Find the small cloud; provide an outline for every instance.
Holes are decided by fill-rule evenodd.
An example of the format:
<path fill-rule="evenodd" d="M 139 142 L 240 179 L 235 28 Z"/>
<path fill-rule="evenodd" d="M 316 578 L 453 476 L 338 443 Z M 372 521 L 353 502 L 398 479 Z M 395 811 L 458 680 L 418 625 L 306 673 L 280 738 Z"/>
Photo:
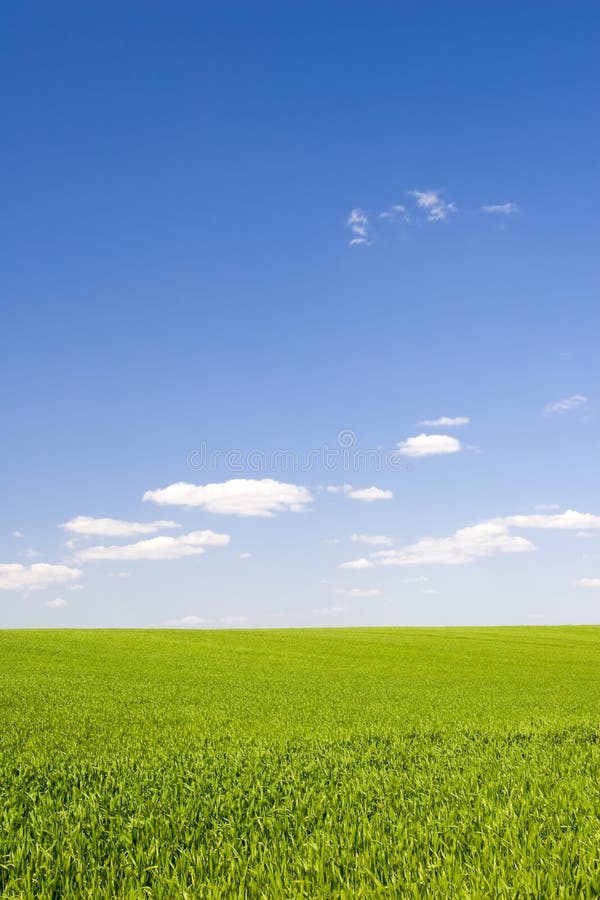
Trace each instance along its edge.
<path fill-rule="evenodd" d="M 443 455 L 456 453 L 461 451 L 462 447 L 459 440 L 452 436 L 440 434 L 427 434 L 423 433 L 398 443 L 397 448 L 397 454 L 410 457 L 423 457 L 435 455 Z"/>
<path fill-rule="evenodd" d="M 421 575 L 419 576 L 410 577 L 403 579 L 403 583 L 421 583 L 429 581 L 429 577 Z"/>
<path fill-rule="evenodd" d="M 411 221 L 407 213 L 405 205 L 400 204 L 394 204 L 389 209 L 379 213 L 379 218 L 389 223 L 393 223 L 400 219 L 408 223 Z"/>
<path fill-rule="evenodd" d="M 328 616 L 333 615 L 338 615 L 344 612 L 345 608 L 342 606 L 330 606 L 319 609 L 315 609 L 313 612 L 318 615 Z"/>
<path fill-rule="evenodd" d="M 352 499 L 358 500 L 364 502 L 371 502 L 390 499 L 394 496 L 392 490 L 383 489 L 373 486 L 361 489 L 355 488 L 349 484 L 337 486 L 329 486 L 325 489 L 331 493 L 341 493 Z"/>
<path fill-rule="evenodd" d="M 62 608 L 68 606 L 67 601 L 61 598 L 57 598 L 55 599 L 47 600 L 44 605 L 49 608 Z"/>
<path fill-rule="evenodd" d="M 65 584 L 79 579 L 83 574 L 80 569 L 66 566 L 41 563 L 34 564 L 27 566 L 15 563 L 16 564 L 0 564 L 0 590 L 13 590 L 34 591 L 41 590 L 59 584 Z"/>
<path fill-rule="evenodd" d="M 374 563 L 370 560 L 366 558 L 360 558 L 340 564 L 339 568 L 344 569 L 351 569 L 355 570 L 371 568 L 374 566 Z"/>
<path fill-rule="evenodd" d="M 101 537 L 127 537 L 155 533 L 161 530 L 181 528 L 180 524 L 172 521 L 159 520 L 147 523 L 132 522 L 111 518 L 95 518 L 87 516 L 78 516 L 58 526 L 64 530 L 79 535 Z"/>
<path fill-rule="evenodd" d="M 77 555 L 78 560 L 85 561 L 109 560 L 113 561 L 126 560 L 170 560 L 203 555 L 207 546 L 226 546 L 230 541 L 230 536 L 226 534 L 219 534 L 209 530 L 192 532 L 177 537 L 163 536 L 147 539 L 130 544 L 106 546 L 94 546 L 81 550 Z"/>
<path fill-rule="evenodd" d="M 364 543 L 370 545 L 392 545 L 392 538 L 384 535 L 374 535 L 353 533 L 350 537 L 350 541 L 355 542 Z"/>
<path fill-rule="evenodd" d="M 344 588 L 339 588 L 335 590 L 337 595 L 358 598 L 367 598 L 379 596 L 382 592 L 378 589 L 370 589 L 352 588 L 348 589 Z"/>
<path fill-rule="evenodd" d="M 421 591 L 422 594 L 432 595 L 436 595 L 440 593 L 439 592 L 438 590 L 434 588 L 423 588 Z"/>
<path fill-rule="evenodd" d="M 127 571 L 119 571 L 121 572 L 110 573 L 111 577 L 113 577 L 121 579 L 126 579 L 130 577 L 131 573 Z"/>
<path fill-rule="evenodd" d="M 510 216 L 518 211 L 518 207 L 516 203 L 512 202 L 507 202 L 502 204 L 495 204 L 485 205 L 481 207 L 481 211 L 485 214 L 490 215 L 499 215 Z"/>
<path fill-rule="evenodd" d="M 240 553 L 239 558 L 242 560 L 248 559 L 252 557 L 252 553 L 250 552 L 244 552 Z"/>
<path fill-rule="evenodd" d="M 575 394 L 568 397 L 547 404 L 543 413 L 547 416 L 562 414 L 587 405 L 589 399 L 585 396 L 580 394 Z"/>
<path fill-rule="evenodd" d="M 558 510 L 561 508 L 559 504 L 537 504 L 532 508 L 536 511 L 541 511 L 539 512 L 548 511 Z"/>
<path fill-rule="evenodd" d="M 353 236 L 349 242 L 349 246 L 371 246 L 373 242 L 370 238 L 369 233 L 369 219 L 367 214 L 362 208 L 353 208 L 346 222 L 351 231 Z"/>
<path fill-rule="evenodd" d="M 588 532 L 581 530 L 577 532 L 576 533 L 576 537 L 580 539 L 589 539 L 594 537 L 595 535 L 592 534 Z"/>
<path fill-rule="evenodd" d="M 425 211 L 426 215 L 427 221 L 431 222 L 446 221 L 450 214 L 456 213 L 457 209 L 456 204 L 447 202 L 441 198 L 439 192 L 430 190 L 426 191 L 413 190 L 408 192 L 416 201 L 417 207 Z"/>
<path fill-rule="evenodd" d="M 600 577 L 584 577 L 575 580 L 575 586 L 583 588 L 600 588 Z"/>
<path fill-rule="evenodd" d="M 23 539 L 25 535 L 21 532 L 17 530 L 16 530 L 12 532 L 12 536 L 16 539 Z"/>
<path fill-rule="evenodd" d="M 465 425 L 470 423 L 470 417 L 463 416 L 455 417 L 442 416 L 436 419 L 423 420 L 417 423 L 419 426 L 436 427 L 456 427 Z"/>
<path fill-rule="evenodd" d="M 600 516 L 590 513 L 584 513 L 569 509 L 562 513 L 554 514 L 537 514 L 508 516 L 500 520 L 511 527 L 520 528 L 570 530 L 577 531 L 600 528 Z"/>
<path fill-rule="evenodd" d="M 381 565 L 407 566 L 418 565 L 462 565 L 500 553 L 511 553 L 533 551 L 534 545 L 524 538 L 511 534 L 504 521 L 490 520 L 460 529 L 449 536 L 440 538 L 425 537 L 412 544 L 396 550 L 379 551 L 372 556 Z"/>
<path fill-rule="evenodd" d="M 194 615 L 187 615 L 177 619 L 169 619 L 163 624 L 167 627 L 196 627 L 209 624 L 211 620 Z"/>
<path fill-rule="evenodd" d="M 300 512 L 313 500 L 310 492 L 304 487 L 267 478 L 260 480 L 239 478 L 224 482 L 201 485 L 182 482 L 174 483 L 163 488 L 146 491 L 142 499 L 161 505 L 170 505 L 194 508 L 198 507 L 212 513 L 242 516 L 272 517 L 276 513 L 284 511 Z"/>

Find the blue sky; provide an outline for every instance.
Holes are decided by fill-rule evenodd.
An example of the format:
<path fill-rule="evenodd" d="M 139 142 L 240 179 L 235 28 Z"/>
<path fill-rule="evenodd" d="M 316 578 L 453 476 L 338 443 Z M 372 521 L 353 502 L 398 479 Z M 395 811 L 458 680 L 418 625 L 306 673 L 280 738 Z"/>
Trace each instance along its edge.
<path fill-rule="evenodd" d="M 596 3 L 157 3 L 22 3 L 2 9 L 3 176 L 2 263 L 0 626 L 160 626 L 539 623 L 600 621 L 600 542 L 597 210 L 600 204 L 598 98 L 600 12 Z"/>

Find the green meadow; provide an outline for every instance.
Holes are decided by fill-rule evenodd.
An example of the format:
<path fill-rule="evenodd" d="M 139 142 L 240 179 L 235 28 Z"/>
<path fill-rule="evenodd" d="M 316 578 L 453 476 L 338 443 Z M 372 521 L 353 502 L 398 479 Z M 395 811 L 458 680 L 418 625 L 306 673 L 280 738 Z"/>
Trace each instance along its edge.
<path fill-rule="evenodd" d="M 103 898 L 437 898 L 592 898 L 600 895 L 600 627 L 562 627 L 411 629 L 391 628 L 237 631 L 0 631 L 0 896 L 8 898 L 99 900 Z"/>

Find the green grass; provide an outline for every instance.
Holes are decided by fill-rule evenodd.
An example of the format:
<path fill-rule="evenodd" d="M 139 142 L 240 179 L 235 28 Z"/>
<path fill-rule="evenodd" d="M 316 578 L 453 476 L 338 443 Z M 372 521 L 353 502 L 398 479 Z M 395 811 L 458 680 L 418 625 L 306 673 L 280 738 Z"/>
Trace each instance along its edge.
<path fill-rule="evenodd" d="M 300 898 L 585 898 L 600 897 L 600 627 L 453 629 L 355 629 L 296 631 L 0 631 L 0 896 L 11 898 L 41 898 Z"/>

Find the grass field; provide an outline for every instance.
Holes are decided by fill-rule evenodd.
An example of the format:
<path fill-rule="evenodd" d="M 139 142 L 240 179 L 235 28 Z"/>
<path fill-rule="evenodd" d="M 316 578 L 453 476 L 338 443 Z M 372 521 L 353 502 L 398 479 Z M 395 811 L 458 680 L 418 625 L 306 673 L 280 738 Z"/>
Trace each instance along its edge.
<path fill-rule="evenodd" d="M 592 898 L 600 895 L 600 626 L 448 629 L 338 629 L 295 631 L 0 631 L 0 895 L 9 898 L 311 898 Z"/>

